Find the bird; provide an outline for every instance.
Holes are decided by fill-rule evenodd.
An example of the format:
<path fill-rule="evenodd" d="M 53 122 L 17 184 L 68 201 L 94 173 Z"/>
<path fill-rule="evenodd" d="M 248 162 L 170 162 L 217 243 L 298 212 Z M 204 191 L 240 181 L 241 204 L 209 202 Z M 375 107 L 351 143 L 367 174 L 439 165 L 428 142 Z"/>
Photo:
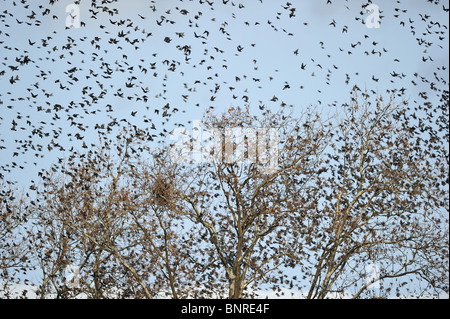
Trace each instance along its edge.
<path fill-rule="evenodd" d="M 200 117 L 201 111 L 218 111 L 230 103 L 248 106 L 261 119 L 264 113 L 295 104 L 295 110 L 304 110 L 311 103 L 315 105 L 330 105 L 348 115 L 345 105 L 351 97 L 347 95 L 347 86 L 362 95 L 354 85 L 367 85 L 367 95 L 379 91 L 390 79 L 390 92 L 402 96 L 407 93 L 411 104 L 403 110 L 418 127 L 414 132 L 426 131 L 431 137 L 445 135 L 445 115 L 448 97 L 448 75 L 439 58 L 446 55 L 444 42 L 448 37 L 446 22 L 439 19 L 438 11 L 448 12 L 448 6 L 425 1 L 417 12 L 404 1 L 393 2 L 390 28 L 367 30 L 365 26 L 353 33 L 367 16 L 363 6 L 362 13 L 331 0 L 317 3 L 317 9 L 330 13 L 326 19 L 319 18 L 316 12 L 307 12 L 288 2 L 275 4 L 277 9 L 269 11 L 267 1 L 257 1 L 251 5 L 237 1 L 174 1 L 172 6 L 163 9 L 157 1 L 150 1 L 137 9 L 114 1 L 93 1 L 89 8 L 80 7 L 81 29 L 42 28 L 63 22 L 62 14 L 57 14 L 58 1 L 37 4 L 24 0 L 4 2 L 0 15 L 0 43 L 2 50 L 0 65 L 0 124 L 3 130 L 0 142 L 0 178 L 8 184 L 18 177 L 14 170 L 30 169 L 33 177 L 38 174 L 36 166 L 46 167 L 48 173 L 60 172 L 64 176 L 62 162 L 81 163 L 96 157 L 95 146 L 100 146 L 104 153 L 115 152 L 132 156 L 133 151 L 108 147 L 106 140 L 116 138 L 118 134 L 137 134 L 142 131 L 151 147 L 166 144 L 168 135 L 162 128 L 183 127 L 194 117 Z M 417 48 L 417 52 L 404 52 L 387 38 L 386 34 L 401 34 L 408 48 Z M 410 64 L 426 63 L 427 72 L 411 71 Z M 38 196 L 39 184 L 31 183 L 22 188 Z M 217 261 L 205 259 L 200 267 Z M 260 227 L 270 222 L 268 218 L 260 221 Z M 108 170 L 99 170 L 98 174 L 115 173 Z M 124 171 L 133 172 L 131 166 L 124 167 Z M 67 12 L 67 18 L 77 18 L 71 13 Z M 436 133 L 441 126 L 444 133 Z M 40 170 L 40 179 L 46 175 Z M 427 143 L 435 145 L 432 138 Z M 53 158 L 56 166 L 50 166 Z M 209 196 L 209 188 L 203 193 Z M 340 15 L 343 8 L 346 16 Z M 119 196 L 130 196 L 125 192 Z"/>

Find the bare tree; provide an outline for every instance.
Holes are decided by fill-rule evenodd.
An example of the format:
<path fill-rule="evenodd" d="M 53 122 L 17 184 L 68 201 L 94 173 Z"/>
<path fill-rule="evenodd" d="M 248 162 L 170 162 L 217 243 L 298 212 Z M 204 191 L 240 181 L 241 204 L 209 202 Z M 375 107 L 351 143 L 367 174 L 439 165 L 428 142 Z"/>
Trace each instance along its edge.
<path fill-rule="evenodd" d="M 293 231 L 292 226 L 296 220 L 303 219 L 303 207 L 308 206 L 313 200 L 306 196 L 305 190 L 320 161 L 320 155 L 325 149 L 327 138 L 327 129 L 317 115 L 304 113 L 298 120 L 284 110 L 273 115 L 267 110 L 261 118 L 251 115 L 248 109 L 244 110 L 232 108 L 220 117 L 209 114 L 203 119 L 206 129 L 214 129 L 220 138 L 227 136 L 227 129 L 238 128 L 246 134 L 234 141 L 224 139 L 214 157 L 214 161 L 200 165 L 182 165 L 183 180 L 178 183 L 172 197 L 167 199 L 167 207 L 177 213 L 183 215 L 200 227 L 201 245 L 206 245 L 204 258 L 199 261 L 212 275 L 227 281 L 228 298 L 241 298 L 252 293 L 251 289 L 264 282 L 278 282 L 280 277 L 274 275 L 275 271 L 284 265 L 287 259 L 299 244 L 296 239 L 298 230 Z M 262 161 L 266 140 L 264 134 L 252 135 L 253 128 L 262 128 L 261 133 L 271 128 L 275 129 L 278 136 L 275 155 L 277 159 L 277 165 L 267 172 L 266 161 Z M 232 157 L 229 151 L 240 154 Z M 159 195 L 166 199 L 163 193 Z M 263 146 L 255 147 L 258 143 Z M 246 163 L 243 157 L 247 157 Z"/>
<path fill-rule="evenodd" d="M 93 149 L 84 154 L 75 154 L 61 167 L 62 174 L 50 174 L 44 177 L 44 184 L 38 204 L 32 208 L 36 227 L 35 254 L 38 258 L 43 275 L 42 283 L 40 289 L 42 298 L 51 293 L 63 298 L 72 297 L 82 294 L 90 298 L 113 298 L 117 297 L 150 298 L 168 295 L 174 298 L 186 296 L 188 288 L 179 283 L 190 278 L 188 273 L 192 273 L 190 264 L 186 263 L 189 241 L 177 240 L 183 235 L 176 223 L 176 216 L 170 215 L 165 211 L 154 195 L 154 190 L 159 187 L 158 181 L 149 176 L 149 170 L 145 168 L 145 162 L 140 155 L 151 161 L 151 156 L 145 143 L 147 136 L 141 131 L 124 130 L 113 140 L 107 140 L 101 135 L 102 147 Z M 65 273 L 68 265 L 75 265 L 79 271 L 77 288 L 66 282 Z"/>
<path fill-rule="evenodd" d="M 22 282 L 19 276 L 25 274 L 27 270 L 31 267 L 31 261 L 29 251 L 29 246 L 27 235 L 29 230 L 27 227 L 28 215 L 26 209 L 26 201 L 25 196 L 17 195 L 21 193 L 7 185 L 0 184 L 0 284 L 2 292 L 2 298 L 11 296 L 11 286 Z"/>
<path fill-rule="evenodd" d="M 164 285 L 162 293 L 175 299 L 198 296 L 201 292 L 201 271 L 198 264 L 193 261 L 196 254 L 201 253 L 200 247 L 196 247 L 194 241 L 198 234 L 194 227 L 188 224 L 183 217 L 168 208 L 169 202 L 172 202 L 175 195 L 174 189 L 179 180 L 177 166 L 169 162 L 169 153 L 165 150 L 157 150 L 152 153 L 150 158 L 140 159 L 132 173 L 133 183 L 133 198 L 139 209 L 131 210 L 132 222 L 137 231 L 141 236 L 140 240 L 143 250 L 155 256 L 154 262 L 160 270 L 156 275 L 156 280 Z"/>
<path fill-rule="evenodd" d="M 132 127 L 119 133 L 114 140 L 100 135 L 101 146 L 82 153 L 75 153 L 62 164 L 60 173 L 55 169 L 44 176 L 37 200 L 28 202 L 10 199 L 7 206 L 3 200 L 2 246 L 7 247 L 9 232 L 19 227 L 20 216 L 28 216 L 32 226 L 26 233 L 27 250 L 15 250 L 2 260 L 2 270 L 17 266 L 32 268 L 29 261 L 43 273 L 38 292 L 39 297 L 71 298 L 81 296 L 92 298 L 170 298 L 207 297 L 248 298 L 269 287 L 279 293 L 282 288 L 299 289 L 310 298 L 349 296 L 355 298 L 448 293 L 448 164 L 445 159 L 445 146 L 437 138 L 424 141 L 419 132 L 402 120 L 407 112 L 407 103 L 355 94 L 350 105 L 331 120 L 324 119 L 311 109 L 297 116 L 285 108 L 276 113 L 265 110 L 258 116 L 252 115 L 249 109 L 232 108 L 220 116 L 207 113 L 203 118 L 204 134 L 202 138 L 195 132 L 180 144 L 163 144 L 151 151 L 147 144 L 150 134 Z M 77 265 L 77 285 L 67 280 L 68 265 Z M 379 285 L 378 294 L 371 294 L 372 285 Z"/>
<path fill-rule="evenodd" d="M 307 276 L 309 288 L 308 298 L 323 298 L 337 295 L 332 293 L 351 293 L 354 298 L 358 298 L 374 284 L 381 285 L 380 296 L 391 296 L 394 282 L 388 279 L 399 278 L 395 281 L 396 293 L 400 296 L 400 289 L 413 275 L 426 282 L 425 288 L 411 287 L 411 294 L 448 292 L 448 265 L 448 188 L 447 179 L 448 167 L 438 149 L 443 146 L 432 142 L 425 146 L 420 143 L 422 137 L 400 120 L 407 110 L 406 102 L 397 102 L 393 97 L 385 102 L 381 96 L 373 100 L 365 93 L 362 97 L 354 96 L 334 134 L 333 142 L 327 152 L 328 159 L 323 163 L 322 173 L 314 176 L 314 197 L 318 199 L 316 207 L 307 213 L 308 234 L 304 240 L 306 249 L 311 256 L 309 267 L 303 267 L 303 273 Z M 299 229 L 305 228 L 305 223 L 300 223 Z"/>

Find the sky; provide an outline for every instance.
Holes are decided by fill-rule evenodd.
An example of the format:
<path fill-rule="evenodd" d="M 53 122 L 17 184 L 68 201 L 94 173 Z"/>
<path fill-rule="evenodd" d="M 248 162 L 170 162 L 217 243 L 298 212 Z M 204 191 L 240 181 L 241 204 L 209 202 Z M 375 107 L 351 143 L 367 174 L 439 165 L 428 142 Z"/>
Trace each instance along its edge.
<path fill-rule="evenodd" d="M 413 74 L 432 79 L 437 67 L 448 65 L 448 41 L 437 41 L 438 35 L 429 36 L 434 42 L 431 47 L 419 46 L 417 39 L 421 32 L 426 32 L 429 22 L 422 21 L 420 14 L 430 14 L 432 20 L 448 25 L 448 15 L 442 9 L 442 5 L 430 5 L 418 0 L 400 3 L 384 0 L 374 1 L 381 11 L 381 24 L 379 28 L 368 28 L 364 22 L 370 13 L 364 11 L 361 1 L 335 1 L 330 6 L 324 1 L 290 1 L 290 6 L 280 1 L 246 1 L 243 8 L 216 1 L 213 6 L 197 1 L 119 1 L 111 6 L 117 8 L 119 15 L 114 17 L 100 11 L 93 17 L 88 1 L 81 1 L 80 10 L 81 28 L 66 29 L 67 7 L 72 1 L 58 1 L 47 15 L 40 16 L 46 6 L 39 8 L 38 3 L 30 2 L 27 9 L 4 0 L 0 4 L 3 13 L 1 26 L 1 69 L 6 72 L 0 78 L 0 126 L 0 166 L 10 172 L 15 179 L 25 181 L 60 158 L 69 156 L 71 147 L 81 149 L 83 142 L 89 145 L 98 141 L 94 128 L 96 124 L 108 123 L 114 118 L 145 127 L 154 123 L 157 132 L 173 129 L 178 122 L 189 128 L 193 120 L 199 120 L 207 109 L 213 107 L 218 114 L 230 106 L 244 106 L 247 102 L 254 111 L 262 104 L 275 110 L 283 103 L 299 111 L 311 105 L 326 113 L 335 111 L 334 106 L 349 102 L 353 85 L 387 95 L 386 90 L 406 88 L 406 97 L 417 100 L 417 93 L 430 88 Z M 102 78 L 102 62 L 109 63 L 112 69 L 123 68 L 126 72 L 115 71 L 109 79 Z M 18 64 L 15 59 L 26 54 L 33 62 L 14 71 L 7 66 Z M 131 39 L 146 39 L 137 43 L 137 49 L 116 35 L 123 29 Z M 175 111 L 168 122 L 154 111 L 166 106 Z M 98 96 L 102 90 L 98 84 L 103 83 L 103 97 L 88 105 L 86 96 L 92 93 Z M 38 156 L 29 147 L 25 150 L 26 141 L 43 147 Z M 129 29 L 110 22 L 121 20 L 134 23 Z M 84 132 L 69 125 L 72 117 L 85 128 Z M 187 62 L 180 47 L 189 45 L 191 53 Z M 34 128 L 49 136 L 28 138 Z M 51 144 L 56 138 L 66 150 L 61 152 Z M 74 68 L 78 82 L 70 81 L 68 70 Z M 136 77 L 133 88 L 125 87 L 132 75 Z M 35 20 L 26 17 L 32 9 L 38 14 Z M 422 57 L 433 56 L 433 61 L 423 62 Z M 19 75 L 19 80 L 12 84 L 9 79 Z M 41 39 L 51 37 L 44 48 Z M 120 39 L 117 45 L 108 41 L 112 38 Z M 13 120 L 17 123 L 16 131 L 11 131 Z M 393 79 L 392 72 L 404 75 Z M 71 51 L 63 48 L 71 41 Z M 146 102 L 134 98 L 148 96 Z M 54 110 L 55 105 L 61 105 L 62 111 Z M 290 17 L 290 8 L 295 8 L 294 16 Z M 439 75 L 448 80 L 447 71 Z M 114 112 L 105 112 L 110 104 Z M 164 41 L 167 36 L 172 40 L 169 44 Z M 410 33 L 412 24 L 417 34 Z M 173 61 L 177 67 L 169 71 Z M 429 96 L 433 103 L 438 100 L 433 96 Z M 149 70 L 143 73 L 139 65 Z M 11 169 L 12 160 L 18 165 Z M 188 14 L 179 13 L 184 8 Z M 155 63 L 153 70 L 148 67 Z"/>
<path fill-rule="evenodd" d="M 202 119 L 204 112 L 210 109 L 219 114 L 231 106 L 248 106 L 256 114 L 262 104 L 275 111 L 284 105 L 299 113 L 311 105 L 324 114 L 334 114 L 337 106 L 348 103 L 354 86 L 384 95 L 405 88 L 405 97 L 418 106 L 424 102 L 418 92 L 429 92 L 429 102 L 436 104 L 439 99 L 422 77 L 442 89 L 448 86 L 448 13 L 449 1 L 440 1 L 437 5 L 423 0 L 394 1 L 390 0 L 371 1 L 380 8 L 381 23 L 379 28 L 368 28 L 365 22 L 370 14 L 363 7 L 368 1 L 342 0 L 332 2 L 299 0 L 283 1 L 256 0 L 223 2 L 215 0 L 211 6 L 207 1 L 169 0 L 147 0 L 119 1 L 111 4 L 120 14 L 112 16 L 92 8 L 89 1 L 80 1 L 79 17 L 83 24 L 81 28 L 66 28 L 66 7 L 74 1 L 58 0 L 52 7 L 45 1 L 0 0 L 0 177 L 27 191 L 30 184 L 38 181 L 38 172 L 69 156 L 76 150 L 84 151 L 83 144 L 92 149 L 99 143 L 96 127 L 116 121 L 147 128 L 154 125 L 155 140 L 169 138 L 158 134 L 183 125 L 190 130 L 193 121 Z M 19 65 L 25 56 L 32 60 L 28 64 Z M 421 43 L 420 38 L 426 38 L 431 44 Z M 163 116 L 164 106 L 171 116 Z M 51 12 L 43 14 L 48 6 Z"/>

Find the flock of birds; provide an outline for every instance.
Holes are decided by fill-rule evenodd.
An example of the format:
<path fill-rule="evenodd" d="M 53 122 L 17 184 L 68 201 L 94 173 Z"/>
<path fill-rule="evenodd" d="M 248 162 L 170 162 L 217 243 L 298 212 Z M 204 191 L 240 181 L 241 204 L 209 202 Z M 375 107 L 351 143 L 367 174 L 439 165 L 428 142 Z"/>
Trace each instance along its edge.
<path fill-rule="evenodd" d="M 283 78 L 274 60 L 274 74 L 258 73 L 259 68 L 266 68 L 258 58 L 251 58 L 252 51 L 264 56 L 258 38 L 244 44 L 234 25 L 239 25 L 243 32 L 251 34 L 252 30 L 266 28 L 287 41 L 295 36 L 300 27 L 307 32 L 314 32 L 302 13 L 302 1 L 283 2 L 267 21 L 259 20 L 259 14 L 247 11 L 248 3 L 237 3 L 231 0 L 136 1 L 143 6 L 138 7 L 129 15 L 121 13 L 122 8 L 117 0 L 92 1 L 87 9 L 78 1 L 74 2 L 89 11 L 80 11 L 80 18 L 73 14 L 72 19 L 81 18 L 80 30 L 61 26 L 68 13 L 63 13 L 59 0 L 50 0 L 48 6 L 28 0 L 7 1 L 0 4 L 0 86 L 0 178 L 12 183 L 15 170 L 38 166 L 50 152 L 57 150 L 61 154 L 74 153 L 78 147 L 87 149 L 95 144 L 89 138 L 95 130 L 110 133 L 123 126 L 137 125 L 146 130 L 150 141 L 168 137 L 169 124 L 182 126 L 188 112 L 203 112 L 205 107 L 215 108 L 218 100 L 237 105 L 247 104 L 258 105 L 260 109 L 288 106 L 281 94 L 285 92 L 304 89 L 304 84 L 295 84 Z M 410 14 L 408 1 L 397 1 L 393 12 L 381 11 L 381 23 L 393 19 L 416 40 L 424 63 L 433 68 L 431 76 L 405 70 L 396 70 L 384 75 L 382 81 L 389 79 L 394 88 L 398 80 L 408 79 L 410 85 L 425 87 L 415 99 L 410 113 L 426 112 L 430 126 L 448 107 L 448 99 L 441 101 L 448 84 L 447 65 L 436 65 L 434 53 L 446 49 L 445 43 L 448 39 L 448 21 L 435 21 L 430 12 L 450 10 L 436 0 L 423 0 L 424 13 L 417 15 Z M 346 72 L 346 66 L 338 65 L 336 55 L 377 57 L 394 56 L 389 48 L 372 39 L 372 33 L 368 31 L 363 37 L 348 45 L 343 43 L 338 52 L 330 52 L 326 42 L 318 36 L 316 45 L 324 52 L 327 60 L 304 56 L 302 47 L 295 48 L 286 55 L 297 60 L 291 71 L 307 83 L 312 78 L 319 78 L 325 84 L 317 89 L 317 103 L 321 104 L 326 88 L 335 84 L 332 74 L 339 71 L 345 74 L 345 84 L 357 89 L 358 78 L 351 80 L 353 75 Z M 339 17 L 324 17 L 322 24 L 331 32 L 343 35 L 353 32 L 352 23 L 363 25 L 368 12 L 364 9 L 373 1 L 369 1 L 356 12 L 352 22 L 339 21 Z M 240 58 L 250 60 L 252 74 L 230 74 L 237 70 L 233 66 Z M 248 89 L 254 85 L 262 92 L 276 87 L 279 92 L 264 101 Z M 349 2 L 325 0 L 319 3 L 324 8 L 343 8 L 350 13 Z M 371 75 L 372 84 L 367 84 L 374 94 L 381 76 Z M 431 94 L 435 94 L 443 104 L 442 112 L 431 103 Z M 250 6 L 268 6 L 267 1 L 256 0 Z M 40 34 L 40 38 L 27 38 L 27 30 L 32 34 Z M 405 93 L 407 87 L 398 87 L 395 92 Z M 224 13 L 230 15 L 230 22 L 223 19 Z M 401 62 L 397 56 L 390 60 L 395 63 Z M 193 102 L 199 95 L 208 97 Z M 56 26 L 53 31 L 47 26 Z M 20 38 L 15 35 L 22 31 Z"/>

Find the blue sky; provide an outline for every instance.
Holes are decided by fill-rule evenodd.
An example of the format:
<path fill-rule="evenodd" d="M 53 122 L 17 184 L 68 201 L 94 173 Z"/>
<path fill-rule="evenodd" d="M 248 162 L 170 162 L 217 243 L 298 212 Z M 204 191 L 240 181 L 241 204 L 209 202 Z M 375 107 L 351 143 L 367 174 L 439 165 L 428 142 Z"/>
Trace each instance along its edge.
<path fill-rule="evenodd" d="M 448 66 L 448 41 L 438 41 L 438 35 L 428 35 L 434 44 L 429 47 L 418 45 L 417 38 L 429 27 L 429 20 L 423 22 L 419 14 L 431 16 L 430 20 L 448 25 L 448 15 L 442 9 L 442 5 L 430 5 L 418 0 L 399 3 L 385 0 L 374 1 L 381 9 L 381 27 L 369 29 L 363 22 L 369 14 L 363 11 L 361 1 L 334 1 L 330 6 L 324 1 L 290 1 L 291 7 L 280 1 L 246 1 L 242 9 L 216 0 L 213 6 L 195 1 L 121 1 L 114 5 L 121 14 L 112 17 L 102 12 L 97 13 L 94 20 L 87 1 L 80 4 L 80 19 L 86 24 L 80 29 L 65 29 L 66 6 L 73 2 L 60 0 L 52 7 L 49 15 L 41 16 L 42 10 L 33 1 L 26 10 L 5 0 L 0 3 L 1 8 L 14 16 L 3 14 L 0 33 L 2 69 L 6 73 L 0 77 L 1 120 L 0 143 L 0 165 L 7 169 L 12 160 L 24 169 L 12 169 L 12 176 L 19 181 L 37 175 L 37 168 L 45 168 L 59 158 L 69 156 L 71 146 L 78 150 L 83 143 L 96 143 L 95 124 L 108 123 L 112 117 L 141 126 L 155 125 L 155 132 L 172 129 L 177 122 L 190 126 L 189 121 L 201 119 L 203 112 L 212 106 L 218 113 L 231 106 L 242 106 L 248 102 L 254 111 L 261 103 L 276 110 L 283 102 L 299 111 L 310 105 L 320 107 L 325 113 L 334 111 L 333 102 L 338 105 L 348 102 L 354 85 L 383 94 L 388 90 L 406 88 L 406 96 L 418 101 L 417 92 L 429 90 L 429 85 L 423 83 L 414 73 L 432 80 L 436 67 Z M 27 119 L 50 136 L 41 138 L 33 137 L 33 143 L 41 145 L 43 150 L 37 158 L 32 151 L 22 152 L 33 126 L 26 123 Z M 126 72 L 114 71 L 110 79 L 102 78 L 101 59 L 113 68 L 124 68 Z M 154 109 L 162 109 L 168 102 L 170 110 L 178 109 L 167 123 Z M 14 59 L 27 54 L 33 62 L 14 71 L 7 66 L 19 64 Z M 97 95 L 102 91 L 99 84 L 103 83 L 104 97 L 91 105 L 86 105 L 83 100 L 90 93 Z M 139 38 L 138 49 L 116 36 L 123 29 L 131 40 Z M 46 147 L 56 135 L 66 151 L 62 152 Z M 29 26 L 26 22 L 36 22 L 26 17 L 33 8 L 40 24 Z M 178 49 L 190 44 L 190 60 L 185 62 L 183 51 Z M 80 131 L 67 120 L 74 116 L 74 121 L 85 126 L 86 131 Z M 134 88 L 127 88 L 125 84 L 132 76 L 136 76 Z M 75 67 L 76 82 L 70 80 L 68 70 Z M 53 110 L 49 113 L 37 110 L 38 105 Z M 123 26 L 114 25 L 109 21 L 127 21 Z M 9 79 L 17 75 L 21 79 L 12 85 Z M 117 45 L 108 43 L 110 38 L 120 39 Z M 10 131 L 13 119 L 17 124 L 17 131 Z M 422 62 L 422 57 L 433 56 L 433 61 Z M 404 74 L 404 78 L 390 76 L 393 72 Z M 62 105 L 62 111 L 53 111 L 54 105 Z M 177 66 L 174 71 L 167 70 L 172 62 Z M 43 47 L 41 38 L 47 38 L 48 46 Z M 74 136 L 77 132 L 84 138 L 78 141 Z M 147 102 L 134 98 L 148 96 Z M 448 72 L 439 75 L 448 81 Z M 104 112 L 110 104 L 114 112 Z M 71 50 L 63 49 L 71 41 Z M 147 73 L 142 72 L 139 65 L 148 69 Z M 411 26 L 415 27 L 416 35 L 411 34 Z M 436 98 L 430 94 L 431 102 L 437 102 Z M 154 71 L 150 69 L 151 63 L 156 63 Z M 294 7 L 295 16 L 288 17 Z M 188 11 L 186 15 L 180 13 L 182 8 Z M 170 44 L 164 41 L 165 37 L 171 38 Z M 270 101 L 274 96 L 278 98 L 276 102 Z M 132 21 L 134 26 L 125 28 Z M 67 109 L 72 100 L 73 108 Z M 448 40 L 448 31 L 443 36 Z M 90 69 L 97 77 L 90 75 Z"/>

